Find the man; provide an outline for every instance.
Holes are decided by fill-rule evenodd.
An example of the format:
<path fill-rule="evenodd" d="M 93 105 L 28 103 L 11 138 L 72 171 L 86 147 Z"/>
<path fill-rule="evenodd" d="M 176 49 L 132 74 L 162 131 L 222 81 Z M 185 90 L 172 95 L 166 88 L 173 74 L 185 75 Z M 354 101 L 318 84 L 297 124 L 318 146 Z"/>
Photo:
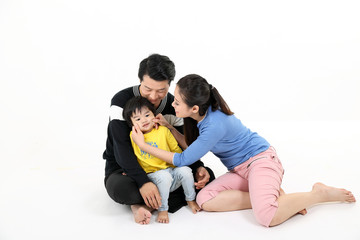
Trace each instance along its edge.
<path fill-rule="evenodd" d="M 153 54 L 141 61 L 139 68 L 138 76 L 140 80 L 140 85 L 127 88 L 119 92 L 112 98 L 110 110 L 110 117 L 108 127 L 108 134 L 105 151 L 102 157 L 106 160 L 105 173 L 105 187 L 110 197 L 116 202 L 121 204 L 130 205 L 136 222 L 140 224 L 148 224 L 150 221 L 151 211 L 159 208 L 161 204 L 161 200 L 159 192 L 155 184 L 150 181 L 145 172 L 138 163 L 132 148 L 129 134 L 131 130 L 122 116 L 122 110 L 127 101 L 134 96 L 142 96 L 148 99 L 156 108 L 157 119 L 159 123 L 166 121 L 170 124 L 170 129 L 176 139 L 183 131 L 183 121 L 175 116 L 175 112 L 171 104 L 175 98 L 168 91 L 171 83 L 175 76 L 175 67 L 173 62 L 166 56 L 157 54 Z M 199 160 L 190 166 L 193 171 L 197 189 L 204 187 L 206 183 L 215 178 L 211 169 L 203 166 L 205 165 Z M 171 193 L 169 197 L 169 212 L 173 213 L 186 204 L 182 188 Z"/>

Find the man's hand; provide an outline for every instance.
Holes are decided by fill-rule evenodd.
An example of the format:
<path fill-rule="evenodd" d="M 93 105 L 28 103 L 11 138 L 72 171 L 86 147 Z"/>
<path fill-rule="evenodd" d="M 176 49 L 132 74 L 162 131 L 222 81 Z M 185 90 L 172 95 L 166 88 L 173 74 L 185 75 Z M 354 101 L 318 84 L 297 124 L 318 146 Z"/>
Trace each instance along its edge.
<path fill-rule="evenodd" d="M 200 189 L 204 187 L 209 181 L 210 177 L 210 175 L 206 169 L 207 168 L 201 167 L 199 167 L 195 175 L 195 185 L 196 189 Z"/>
<path fill-rule="evenodd" d="M 139 189 L 140 193 L 144 200 L 145 204 L 153 209 L 158 209 L 161 205 L 161 197 L 158 190 L 157 186 L 153 183 L 152 182 L 148 182 L 144 184 L 143 184 L 141 188 Z"/>

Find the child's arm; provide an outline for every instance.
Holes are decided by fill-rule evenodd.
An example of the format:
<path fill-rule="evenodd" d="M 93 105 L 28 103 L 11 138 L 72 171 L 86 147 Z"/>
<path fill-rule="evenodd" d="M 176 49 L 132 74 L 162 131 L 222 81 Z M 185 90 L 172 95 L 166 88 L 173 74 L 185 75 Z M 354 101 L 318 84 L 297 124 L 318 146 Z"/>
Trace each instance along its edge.
<path fill-rule="evenodd" d="M 132 127 L 132 132 L 131 137 L 136 144 L 138 145 L 140 149 L 160 159 L 171 164 L 173 164 L 173 159 L 174 153 L 170 152 L 157 148 L 145 143 L 143 134 L 140 129 L 138 125 L 136 125 Z"/>

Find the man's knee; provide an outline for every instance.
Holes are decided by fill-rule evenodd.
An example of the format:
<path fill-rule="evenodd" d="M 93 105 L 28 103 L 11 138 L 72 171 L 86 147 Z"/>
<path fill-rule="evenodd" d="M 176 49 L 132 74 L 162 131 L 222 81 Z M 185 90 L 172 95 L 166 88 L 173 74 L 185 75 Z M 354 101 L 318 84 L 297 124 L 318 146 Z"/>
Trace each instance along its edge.
<path fill-rule="evenodd" d="M 116 202 L 122 204 L 131 205 L 136 204 L 143 203 L 143 200 L 140 193 L 136 183 L 134 180 L 127 176 L 123 175 L 120 173 L 115 173 L 111 175 L 110 175 L 106 182 L 105 186 L 108 193 L 111 198 Z"/>

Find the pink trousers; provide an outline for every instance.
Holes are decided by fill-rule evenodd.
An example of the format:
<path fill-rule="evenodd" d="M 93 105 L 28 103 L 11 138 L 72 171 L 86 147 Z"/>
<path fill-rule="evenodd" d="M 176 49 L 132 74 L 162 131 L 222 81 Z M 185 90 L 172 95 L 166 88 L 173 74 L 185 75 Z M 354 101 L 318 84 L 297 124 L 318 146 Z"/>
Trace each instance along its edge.
<path fill-rule="evenodd" d="M 200 207 L 206 202 L 216 197 L 220 192 L 228 190 L 237 190 L 247 192 L 249 192 L 252 207 L 256 220 L 261 224 L 268 227 L 278 207 L 277 200 L 280 194 L 280 187 L 284 171 L 281 163 L 274 148 L 270 147 L 269 149 L 249 159 L 236 167 L 231 171 L 217 178 L 206 186 L 198 193 L 196 201 Z"/>

